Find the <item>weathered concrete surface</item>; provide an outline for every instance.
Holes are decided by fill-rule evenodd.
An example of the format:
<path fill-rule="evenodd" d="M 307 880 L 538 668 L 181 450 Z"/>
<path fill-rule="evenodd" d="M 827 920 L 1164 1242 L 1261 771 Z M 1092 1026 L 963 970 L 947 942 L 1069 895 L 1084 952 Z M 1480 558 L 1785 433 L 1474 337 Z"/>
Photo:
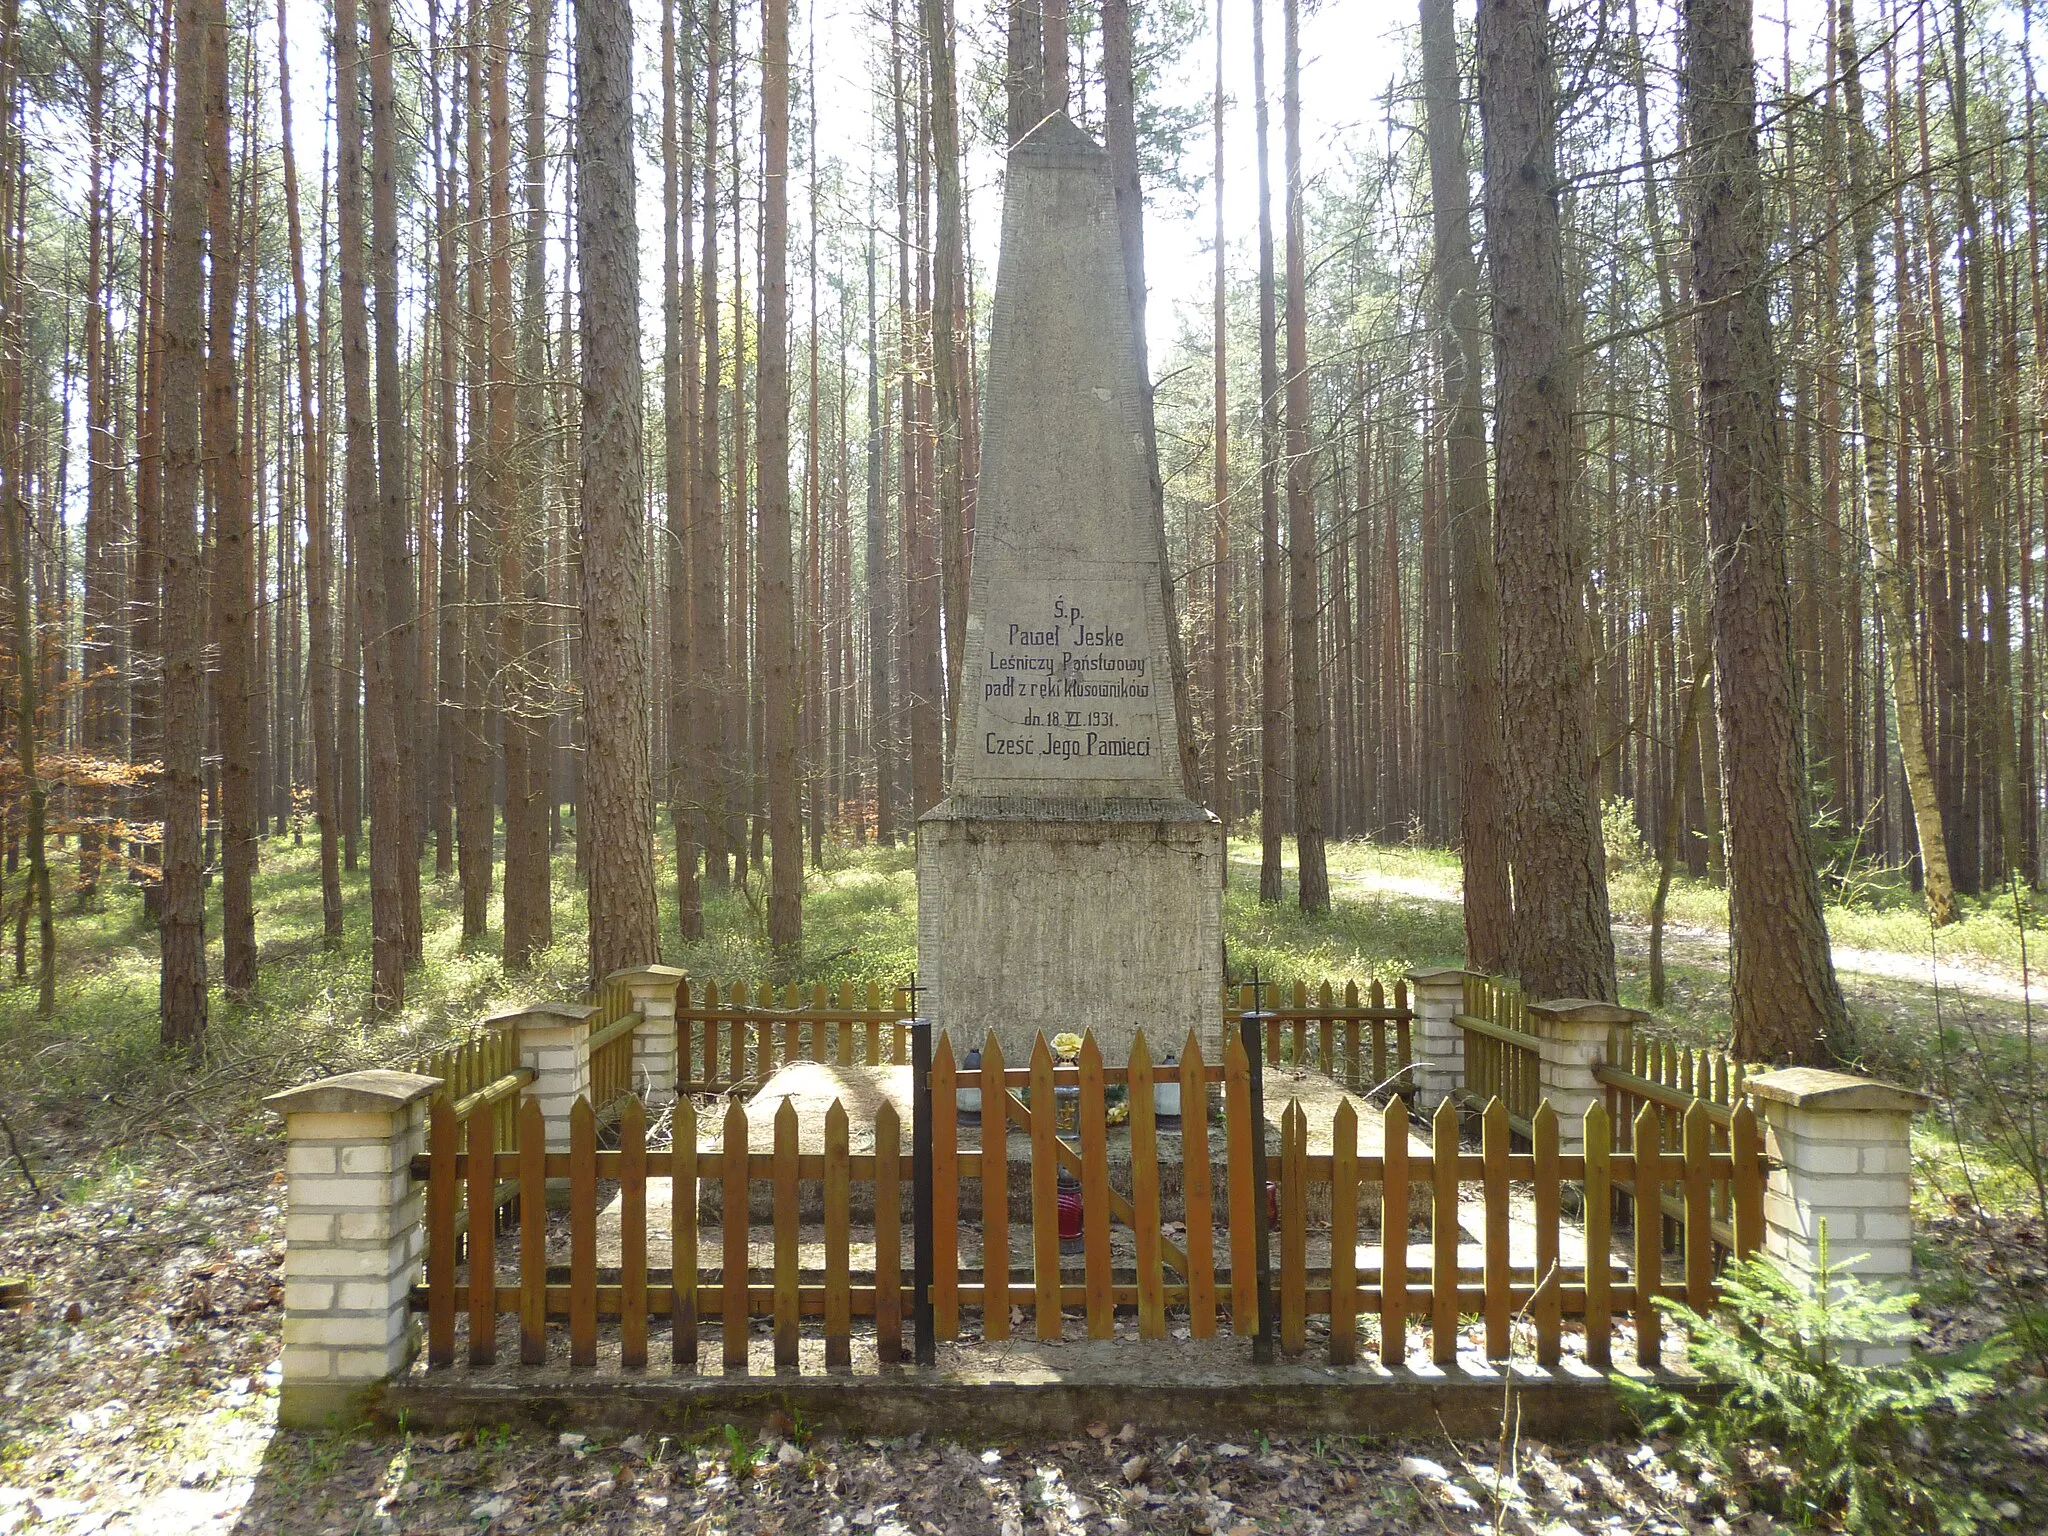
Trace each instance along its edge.
<path fill-rule="evenodd" d="M 1107 1061 L 1122 1063 L 1140 1027 L 1153 1044 L 1182 1041 L 1190 1029 L 1215 1042 L 1222 971 L 1220 827 L 1204 811 L 1150 820 L 979 818 L 940 808 L 922 819 L 919 829 L 919 976 L 929 989 L 925 1012 L 958 1040 L 998 1035 L 1008 1060 L 1024 1066 L 1037 1035 L 1092 1029 Z"/>
<path fill-rule="evenodd" d="M 1504 1407 L 1520 1434 L 1555 1443 L 1610 1438 L 1628 1426 L 1609 1377 L 1572 1358 L 1554 1372 L 1520 1364 L 1505 1370 L 1465 1356 L 1452 1368 L 1330 1367 L 1312 1356 L 1300 1362 L 1253 1366 L 1247 1340 L 1171 1341 L 1162 1345 L 1117 1339 L 1044 1346 L 1024 1344 L 992 1354 L 982 1345 L 943 1347 L 937 1370 L 860 1366 L 851 1375 L 824 1375 L 821 1361 L 806 1362 L 804 1375 L 697 1376 L 667 1373 L 665 1362 L 641 1376 L 606 1368 L 573 1373 L 562 1367 L 414 1373 L 387 1388 L 377 1411 L 383 1420 L 427 1432 L 506 1423 L 557 1431 L 689 1435 L 782 1412 L 834 1432 L 894 1436 L 917 1433 L 961 1440 L 1053 1440 L 1078 1437 L 1091 1422 L 1130 1423 L 1147 1433 L 1316 1433 L 1403 1437 L 1421 1434 L 1480 1438 L 1501 1434 Z M 1663 1376 L 1665 1383 L 1696 1387 L 1689 1377 Z"/>
<path fill-rule="evenodd" d="M 1141 429 L 1142 390 L 1106 153 L 1063 115 L 1053 114 L 1010 152 L 991 340 L 957 738 L 948 796 L 919 822 L 919 972 L 926 1015 L 961 1039 L 995 1031 L 1014 1062 L 1025 1062 L 1034 1034 L 1092 1025 L 1108 1059 L 1122 1061 L 1135 1030 L 1177 1042 L 1191 1027 L 1213 1036 L 1222 972 L 1220 823 L 1188 798 L 1180 778 L 1161 529 L 1151 503 L 1152 466 Z"/>

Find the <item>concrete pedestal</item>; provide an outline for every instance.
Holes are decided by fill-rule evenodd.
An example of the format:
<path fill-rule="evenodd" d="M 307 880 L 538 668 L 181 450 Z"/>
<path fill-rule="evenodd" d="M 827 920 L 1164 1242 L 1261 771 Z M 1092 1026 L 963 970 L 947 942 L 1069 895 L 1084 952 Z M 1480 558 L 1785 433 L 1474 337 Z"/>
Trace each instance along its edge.
<path fill-rule="evenodd" d="M 976 814 L 973 806 L 947 801 L 920 820 L 918 863 L 921 1012 L 956 1041 L 980 1043 L 993 1029 L 1010 1063 L 1028 1064 L 1036 1035 L 1093 1030 L 1106 1062 L 1122 1064 L 1140 1027 L 1156 1057 L 1166 1048 L 1178 1053 L 1191 1030 L 1214 1049 L 1222 983 L 1221 893 L 1224 846 L 1217 818 L 1187 802 L 1122 800 L 1074 808 L 1095 814 L 1051 818 Z"/>

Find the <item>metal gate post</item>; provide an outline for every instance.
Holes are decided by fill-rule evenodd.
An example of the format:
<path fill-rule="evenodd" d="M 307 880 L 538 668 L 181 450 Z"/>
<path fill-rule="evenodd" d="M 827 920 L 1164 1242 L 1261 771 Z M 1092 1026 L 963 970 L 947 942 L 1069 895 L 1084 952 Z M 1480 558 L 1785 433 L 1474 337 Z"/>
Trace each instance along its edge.
<path fill-rule="evenodd" d="M 1243 1047 L 1249 1066 L 1249 1116 L 1251 1123 L 1251 1175 L 1253 1183 L 1255 1293 L 1259 1326 L 1253 1341 L 1253 1363 L 1272 1364 L 1276 1354 L 1277 1327 L 1270 1267 L 1269 1219 L 1267 1204 L 1268 1179 L 1263 1096 L 1264 1035 L 1269 1015 L 1257 1010 L 1241 1015 L 1240 1025 Z"/>

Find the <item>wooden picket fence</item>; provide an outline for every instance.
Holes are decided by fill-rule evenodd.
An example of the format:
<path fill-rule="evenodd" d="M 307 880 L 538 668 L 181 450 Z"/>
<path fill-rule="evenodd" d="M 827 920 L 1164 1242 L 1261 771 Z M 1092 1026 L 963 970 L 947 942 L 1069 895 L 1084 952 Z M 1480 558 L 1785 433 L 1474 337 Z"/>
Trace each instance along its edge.
<path fill-rule="evenodd" d="M 633 1032 L 642 1022 L 642 1014 L 635 1008 L 629 985 L 615 979 L 601 984 L 589 1001 L 598 1009 L 590 1020 L 589 1063 L 592 1102 L 600 1120 L 612 1120 L 622 1112 L 625 1100 L 632 1091 Z"/>
<path fill-rule="evenodd" d="M 1526 1000 L 1517 982 L 1468 974 L 1463 985 L 1463 1009 L 1454 1019 L 1463 1034 L 1464 1066 L 1461 1100 L 1472 1108 L 1483 1108 L 1497 1099 L 1504 1105 L 1511 1128 L 1526 1138 L 1531 1134 L 1534 1115 L 1542 1099 L 1540 1041 L 1527 1029 Z"/>
<path fill-rule="evenodd" d="M 853 1066 L 908 1063 L 909 994 L 903 987 L 886 994 L 873 982 L 777 986 L 771 983 L 685 983 L 678 988 L 677 1008 L 682 1094 L 723 1093 L 763 1081 L 778 1067 L 803 1060 Z M 1373 980 L 1362 994 L 1355 980 L 1338 987 L 1326 980 L 1312 988 L 1307 984 L 1225 987 L 1221 1022 L 1234 1027 L 1242 1014 L 1265 1006 L 1265 1062 L 1313 1068 L 1359 1092 L 1373 1092 L 1383 1085 L 1404 1088 L 1412 1068 L 1412 1009 L 1405 980 L 1394 982 L 1391 999 L 1383 982 Z"/>
<path fill-rule="evenodd" d="M 680 1080 L 677 1090 L 684 1094 L 726 1093 L 742 1085 L 764 1081 L 777 1067 L 800 1061 L 874 1065 L 907 1063 L 908 992 L 900 987 L 886 994 L 876 983 L 811 986 L 706 982 L 695 985 L 687 981 L 679 985 L 676 1005 Z"/>
<path fill-rule="evenodd" d="M 1582 1150 L 1563 1153 L 1555 1112 L 1536 1107 L 1527 1151 L 1515 1151 L 1506 1103 L 1487 1105 L 1476 1152 L 1460 1147 L 1457 1109 L 1439 1107 L 1425 1152 L 1411 1149 L 1412 1120 L 1400 1097 L 1364 1110 L 1381 1117 L 1382 1151 L 1360 1152 L 1360 1110 L 1349 1099 L 1334 1112 L 1328 1152 L 1312 1152 L 1306 1112 L 1293 1100 L 1280 1115 L 1279 1153 L 1268 1159 L 1259 1104 L 1264 1064 L 1233 1031 L 1215 1068 L 1192 1033 L 1174 1065 L 1155 1064 L 1141 1035 L 1123 1067 L 1106 1066 L 1091 1036 L 1073 1063 L 1058 1062 L 1041 1036 L 1027 1066 L 1010 1067 L 992 1040 L 975 1070 L 960 1068 L 950 1038 L 937 1037 L 924 1087 L 930 1176 L 925 1186 L 893 1105 L 876 1112 L 872 1153 L 851 1153 L 848 1113 L 835 1101 L 824 1120 L 822 1153 L 801 1153 L 797 1110 L 786 1099 L 774 1115 L 772 1151 L 751 1152 L 744 1106 L 726 1105 L 716 1150 L 700 1149 L 696 1112 L 686 1098 L 675 1105 L 672 1146 L 650 1149 L 640 1100 L 622 1100 L 616 1149 L 599 1146 L 599 1116 L 587 1100 L 576 1105 L 567 1153 L 549 1153 L 538 1104 L 520 1109 L 515 1147 L 498 1147 L 493 1123 L 442 1094 L 431 1109 L 428 1152 L 414 1167 L 427 1184 L 427 1274 L 414 1303 L 426 1312 L 429 1368 L 453 1366 L 464 1315 L 470 1364 L 494 1363 L 501 1317 L 517 1317 L 520 1363 L 540 1366 L 565 1328 L 571 1366 L 597 1364 L 600 1324 L 616 1320 L 619 1366 L 648 1366 L 651 1334 L 665 1327 L 674 1369 L 698 1369 L 700 1322 L 719 1322 L 723 1370 L 748 1369 L 748 1318 L 771 1319 L 773 1370 L 799 1370 L 803 1329 L 813 1325 L 828 1372 L 852 1368 L 855 1318 L 871 1319 L 874 1357 L 885 1365 L 905 1358 L 905 1319 L 927 1317 L 931 1341 L 961 1337 L 972 1314 L 984 1340 L 1007 1338 L 1016 1307 L 1039 1339 L 1115 1336 L 1119 1313 L 1134 1314 L 1139 1346 L 1170 1349 L 1170 1317 L 1181 1315 L 1192 1338 L 1259 1333 L 1262 1311 L 1284 1354 L 1306 1352 L 1310 1318 L 1326 1319 L 1331 1362 L 1356 1361 L 1369 1324 L 1384 1364 L 1408 1362 L 1412 1322 L 1438 1364 L 1456 1359 L 1465 1315 L 1481 1318 L 1488 1357 L 1559 1360 L 1565 1319 L 1580 1320 L 1588 1363 L 1609 1364 L 1618 1319 L 1632 1324 L 1635 1360 L 1652 1367 L 1662 1358 L 1657 1296 L 1711 1306 L 1719 1264 L 1761 1246 L 1763 1169 L 1756 1117 L 1745 1103 L 1729 1111 L 1724 1145 L 1704 1103 L 1688 1105 L 1668 1151 L 1663 1106 L 1645 1102 L 1621 1137 L 1602 1103 L 1586 1111 Z M 1154 1089 L 1164 1081 L 1180 1087 L 1181 1187 L 1163 1181 Z M 1011 1264 L 1011 1127 L 1027 1143 L 1029 1262 Z M 502 1205 L 506 1188 L 517 1196 L 510 1273 L 500 1274 L 495 1224 L 464 1222 L 465 1209 Z M 673 1241 L 664 1255 L 648 1243 L 648 1180 L 671 1179 Z M 1677 1212 L 1676 1222 L 1641 1221 L 1618 1251 L 1612 1193 L 1625 1187 L 1646 1209 Z M 770 1185 L 771 1263 L 750 1264 L 752 1185 Z M 822 1262 L 802 1267 L 803 1184 L 821 1185 Z M 618 1185 L 618 1262 L 599 1269 L 600 1183 Z M 568 1264 L 549 1256 L 548 1181 L 567 1181 Z M 1127 1159 L 1113 1178 L 1107 1109 L 1119 1086 L 1129 1107 Z M 853 1192 L 867 1184 L 873 1261 L 854 1271 Z M 1063 1247 L 1058 1230 L 1061 1185 L 1080 1192 L 1082 1237 Z M 716 1247 L 700 1252 L 699 1190 L 719 1188 Z M 981 1125 L 971 1136 L 957 1106 L 962 1087 L 980 1089 Z M 912 1247 L 923 1262 L 906 1275 L 902 1208 L 912 1193 Z M 1311 1216 L 1329 1238 L 1327 1258 L 1312 1263 Z M 1063 1135 L 1055 1106 L 1070 1098 L 1078 1124 Z M 1221 1150 L 1225 1190 L 1213 1189 L 1211 1145 Z M 983 1263 L 965 1262 L 964 1236 L 978 1237 Z M 1269 1224 L 1265 1185 L 1277 1186 L 1277 1229 Z"/>
<path fill-rule="evenodd" d="M 1594 1077 L 1603 1085 L 1610 1115 L 1622 1132 L 1621 1146 L 1630 1147 L 1635 1125 L 1647 1114 L 1657 1119 L 1661 1136 L 1669 1144 L 1697 1108 L 1704 1117 L 1715 1150 L 1731 1148 L 1735 1115 L 1747 1101 L 1748 1066 L 1717 1050 L 1684 1047 L 1647 1029 L 1621 1024 L 1610 1029 L 1604 1061 L 1594 1069 Z M 1716 1191 L 1713 1219 L 1719 1241 L 1732 1243 L 1734 1216 L 1725 1192 Z M 1668 1230 L 1683 1218 L 1667 1193 L 1660 1202 Z M 1634 1191 L 1626 1185 L 1618 1187 L 1618 1205 L 1634 1197 Z"/>
<path fill-rule="evenodd" d="M 1359 1092 L 1373 1093 L 1387 1088 L 1406 1093 L 1411 1081 L 1413 1016 L 1406 980 L 1395 980 L 1390 1004 L 1385 984 L 1375 978 L 1362 997 L 1356 981 L 1345 982 L 1340 996 L 1328 980 L 1311 990 L 1304 982 L 1260 988 L 1246 983 L 1224 991 L 1225 1025 L 1234 1025 L 1243 1014 L 1258 1011 L 1261 1001 L 1266 1018 L 1264 1045 L 1266 1065 L 1311 1067 Z"/>

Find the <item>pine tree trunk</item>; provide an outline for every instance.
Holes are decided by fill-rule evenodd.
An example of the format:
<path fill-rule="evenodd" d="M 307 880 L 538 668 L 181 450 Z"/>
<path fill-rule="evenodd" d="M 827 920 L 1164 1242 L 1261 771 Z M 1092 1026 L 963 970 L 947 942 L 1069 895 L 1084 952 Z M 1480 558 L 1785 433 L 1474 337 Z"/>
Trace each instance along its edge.
<path fill-rule="evenodd" d="M 1320 593 L 1318 536 L 1312 493 L 1314 466 L 1310 445 L 1310 415 L 1306 320 L 1307 275 L 1302 190 L 1299 69 L 1299 0 L 1284 0 L 1283 130 L 1286 184 L 1287 351 L 1286 426 L 1290 649 L 1292 678 L 1294 791 L 1299 905 L 1303 913 L 1327 912 L 1330 899 L 1324 840 L 1324 732 L 1319 635 Z"/>
<path fill-rule="evenodd" d="M 732 782 L 724 729 L 728 685 L 724 604 L 720 434 L 721 354 L 719 328 L 718 201 L 720 98 L 719 54 L 723 39 L 720 0 L 710 0 L 705 30 L 705 135 L 703 200 L 701 425 L 689 547 L 692 643 L 691 744 L 697 802 L 691 809 L 704 855 L 705 885 L 712 894 L 722 894 L 730 887 L 728 820 Z"/>
<path fill-rule="evenodd" d="M 962 394 L 959 374 L 961 309 L 957 284 L 962 258 L 962 198 L 951 6 L 948 0 L 919 0 L 931 82 L 931 143 L 937 194 L 936 246 L 933 257 L 933 308 L 930 345 L 936 409 L 935 431 L 938 461 L 938 513 L 941 570 L 947 747 L 955 738 L 960 676 L 964 657 L 968 563 L 964 517 Z"/>
<path fill-rule="evenodd" d="M 424 958 L 419 869 L 420 844 L 416 762 L 420 654 L 416 581 L 411 554 L 403 373 L 399 364 L 397 179 L 399 175 L 391 0 L 368 0 L 372 162 L 371 247 L 376 359 L 377 547 L 382 560 L 381 626 L 375 636 L 366 628 L 365 639 L 380 656 L 371 665 L 370 709 L 387 714 L 388 747 L 379 755 L 376 744 L 386 740 L 387 726 L 371 722 L 373 760 L 389 761 L 389 784 L 381 773 L 373 791 L 373 862 L 380 823 L 389 819 L 383 835 L 397 882 L 403 966 L 417 965 Z"/>
<path fill-rule="evenodd" d="M 504 958 L 508 967 L 521 968 L 553 938 L 548 806 L 552 765 L 548 749 L 550 704 L 546 682 L 546 558 L 543 506 L 549 441 L 545 417 L 547 303 L 545 173 L 546 52 L 551 10 L 550 0 L 528 0 L 525 46 L 523 183 L 525 208 L 518 335 L 514 342 L 507 267 L 508 302 L 494 316 L 494 358 L 502 347 L 511 402 L 503 428 L 511 433 L 505 478 L 499 572 L 505 780 Z M 504 77 L 494 67 L 492 109 L 495 116 Z M 509 263 L 512 227 L 508 215 L 501 252 Z"/>
<path fill-rule="evenodd" d="M 639 333 L 639 251 L 634 196 L 631 9 L 626 0 L 580 0 L 576 8 L 577 242 L 581 278 L 580 343 L 582 378 L 582 601 L 586 762 L 580 833 L 590 841 L 589 888 L 590 973 L 593 983 L 617 969 L 658 960 L 660 954 L 653 872 L 653 797 L 646 725 L 650 703 L 643 616 L 646 601 Z"/>
<path fill-rule="evenodd" d="M 1278 479 L 1280 383 L 1269 165 L 1269 131 L 1264 59 L 1263 0 L 1252 0 L 1256 151 L 1258 166 L 1259 239 L 1260 453 L 1260 624 L 1261 764 L 1260 787 L 1261 859 L 1259 901 L 1277 904 L 1284 896 L 1282 837 L 1284 826 L 1285 685 L 1283 667 L 1283 576 L 1279 532 L 1279 490 Z"/>
<path fill-rule="evenodd" d="M 1570 419 L 1575 386 L 1571 364 L 1555 158 L 1556 95 L 1547 0 L 1488 0 L 1478 22 L 1479 96 L 1483 126 L 1487 261 L 1492 280 L 1496 394 L 1496 550 L 1502 578 L 1503 700 L 1512 825 L 1515 965 L 1529 996 L 1614 998 L 1614 957 L 1594 774 L 1591 645 L 1583 594 L 1583 555 L 1572 527 L 1569 488 L 1576 460 Z"/>
<path fill-rule="evenodd" d="M 1684 70 L 1706 496 L 1713 584 L 1714 659 L 1727 773 L 1734 1050 L 1739 1059 L 1821 1064 L 1846 1037 L 1847 1015 L 1833 969 L 1808 833 L 1804 748 L 1800 733 L 1785 547 L 1787 515 L 1778 414 L 1778 378 L 1769 324 L 1764 189 L 1756 145 L 1754 74 L 1749 0 L 1690 0 L 1685 9 Z"/>
<path fill-rule="evenodd" d="M 1857 405 L 1863 445 L 1862 465 L 1872 582 L 1885 645 L 1902 769 L 1919 847 L 1924 894 L 1930 919 L 1937 928 L 1958 918 L 1937 791 L 1927 747 L 1927 727 L 1922 704 L 1925 693 L 1911 616 L 1912 581 L 1899 558 L 1897 520 L 1888 464 L 1888 414 L 1877 365 L 1875 234 L 1876 208 L 1871 199 L 1872 140 L 1863 113 L 1860 59 L 1851 0 L 1840 0 L 1837 13 L 1837 48 L 1843 61 L 1843 110 L 1847 122 L 1850 223 L 1853 251 Z"/>
<path fill-rule="evenodd" d="M 216 0 L 178 0 L 175 42 L 176 105 L 173 124 L 162 301 L 161 518 L 162 602 L 159 632 L 163 657 L 161 742 L 163 841 L 160 917 L 160 1032 L 163 1045 L 196 1049 L 208 1023 L 201 829 L 202 655 L 205 580 L 198 549 L 197 514 L 200 492 L 200 419 L 204 346 L 203 275 L 207 204 L 205 97 L 211 37 L 222 16 Z M 0 102 L 0 125 L 13 123 L 12 102 Z M 10 16 L 3 33 L 11 39 L 17 35 Z M 1 72 L 12 87 L 12 65 Z"/>
<path fill-rule="evenodd" d="M 504 187 L 491 171 L 489 134 L 501 142 L 507 130 L 502 109 L 494 115 L 486 106 L 486 21 L 480 9 L 491 0 L 475 0 L 466 18 L 468 34 L 465 50 L 468 317 L 468 353 L 462 726 L 456 807 L 459 881 L 462 893 L 462 936 L 465 944 L 483 938 L 488 930 L 495 855 L 495 761 L 491 739 L 496 674 L 497 576 L 494 548 L 502 517 L 499 446 L 492 433 L 499 410 L 494 389 L 492 305 L 495 244 L 503 235 L 506 216 Z"/>
<path fill-rule="evenodd" d="M 869 739 L 874 771 L 876 841 L 887 847 L 895 842 L 891 666 L 893 580 L 889 570 L 884 478 L 887 455 L 879 346 L 875 244 L 872 217 L 866 251 L 867 314 L 866 351 L 868 434 L 866 452 L 865 554 L 869 679 Z"/>
<path fill-rule="evenodd" d="M 781 954 L 800 948 L 803 853 L 799 806 L 797 734 L 799 700 L 795 665 L 789 470 L 788 284 L 787 271 L 788 217 L 789 42 L 787 0 L 764 0 L 762 129 L 766 148 L 761 232 L 763 279 L 757 370 L 759 485 L 756 594 L 758 651 L 764 696 L 765 747 L 772 858 L 768 930 L 771 946 Z"/>
<path fill-rule="evenodd" d="M 345 492 L 364 683 L 363 711 L 371 795 L 372 1002 L 380 1010 L 396 1009 L 403 1003 L 406 944 L 403 895 L 399 869 L 405 810 L 400 791 L 387 616 L 375 409 L 371 396 L 369 303 L 364 258 L 362 59 L 355 0 L 336 0 L 334 31 L 340 132 L 338 207 L 343 373 L 347 443 Z"/>
<path fill-rule="evenodd" d="M 232 203 L 228 49 L 224 30 L 208 50 L 207 98 L 209 250 L 209 335 L 203 420 L 204 452 L 212 512 L 212 640 L 218 657 L 213 697 L 221 765 L 223 985 L 230 1000 L 245 1000 L 253 994 L 257 979 L 253 895 L 256 856 L 255 787 L 252 771 L 250 722 L 251 662 L 250 518 L 241 444 L 238 370 L 235 353 L 235 318 L 239 295 L 239 253 Z"/>
<path fill-rule="evenodd" d="M 1213 158 L 1212 189 L 1214 215 L 1212 313 L 1212 591 L 1210 637 L 1212 752 L 1209 803 L 1223 824 L 1226 845 L 1233 814 L 1231 774 L 1233 725 L 1230 686 L 1230 446 L 1228 404 L 1228 326 L 1224 194 L 1224 0 L 1216 0 L 1215 35 L 1215 79 L 1212 107 Z M 1223 877 L 1227 885 L 1229 859 L 1225 856 Z"/>
<path fill-rule="evenodd" d="M 692 370 L 686 365 L 695 352 L 695 287 L 688 195 L 694 181 L 690 147 L 694 114 L 693 4 L 688 0 L 662 0 L 664 234 L 663 347 L 663 405 L 669 662 L 667 787 L 677 865 L 679 937 L 688 944 L 703 935 L 702 896 L 698 870 L 701 817 L 692 778 L 698 766 L 693 734 L 699 728 L 698 691 L 690 678 L 696 657 L 692 624 L 689 543 L 695 523 L 696 421 Z M 676 16 L 679 7 L 684 15 L 679 57 Z"/>
<path fill-rule="evenodd" d="M 463 332 L 464 312 L 459 297 L 452 164 L 445 150 L 441 115 L 441 36 L 437 6 L 430 3 L 430 87 L 429 88 L 434 169 L 438 378 L 438 619 L 435 750 L 428 772 L 433 780 L 433 829 L 437 880 L 457 872 L 455 803 L 459 794 L 461 741 L 465 729 L 463 509 L 460 495 L 460 448 L 458 442 L 458 335 Z M 460 131 L 459 110 L 452 110 L 445 148 L 451 149 Z"/>
<path fill-rule="evenodd" d="M 1467 966 L 1485 973 L 1503 972 L 1510 962 L 1512 925 L 1500 694 L 1500 600 L 1488 482 L 1479 280 L 1470 227 L 1470 177 L 1454 15 L 1450 0 L 1421 0 L 1420 28 L 1433 224 L 1433 285 L 1444 396 L 1446 479 L 1452 535 L 1458 676 L 1457 743 L 1460 848 Z"/>

